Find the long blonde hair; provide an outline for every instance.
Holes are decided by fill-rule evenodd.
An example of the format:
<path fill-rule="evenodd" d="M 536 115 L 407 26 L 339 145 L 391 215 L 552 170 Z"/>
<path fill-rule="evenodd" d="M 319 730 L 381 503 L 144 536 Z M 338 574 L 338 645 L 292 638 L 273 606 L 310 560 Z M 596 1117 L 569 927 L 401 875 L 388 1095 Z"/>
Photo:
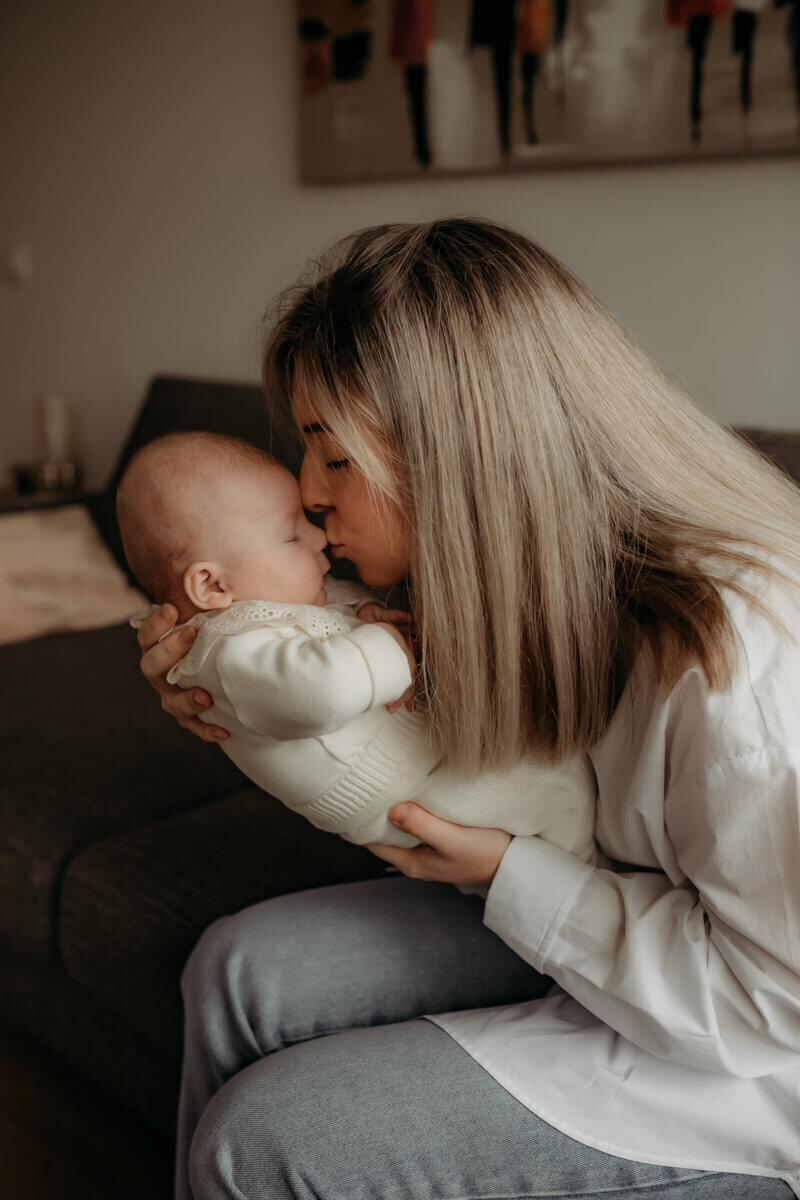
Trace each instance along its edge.
<path fill-rule="evenodd" d="M 372 484 L 376 504 L 389 496 L 403 505 L 412 531 L 412 603 L 420 630 L 420 693 L 440 748 L 455 770 L 503 769 L 531 745 L 553 761 L 592 744 L 602 735 L 642 648 L 650 649 L 658 683 L 669 689 L 692 662 L 699 662 L 712 689 L 730 683 L 735 647 L 720 588 L 747 593 L 747 569 L 800 570 L 800 492 L 743 441 L 703 412 L 564 266 L 527 237 L 483 220 L 453 219 L 415 225 L 389 225 L 363 230 L 344 240 L 270 311 L 264 359 L 265 391 L 290 413 L 293 386 L 299 374 L 317 415 Z"/>

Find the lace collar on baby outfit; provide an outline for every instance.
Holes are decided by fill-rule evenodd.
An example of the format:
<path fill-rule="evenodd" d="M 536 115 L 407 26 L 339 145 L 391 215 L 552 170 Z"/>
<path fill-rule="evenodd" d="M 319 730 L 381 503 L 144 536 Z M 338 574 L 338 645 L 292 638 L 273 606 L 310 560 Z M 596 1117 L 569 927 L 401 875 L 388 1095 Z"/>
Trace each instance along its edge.
<path fill-rule="evenodd" d="M 324 638 L 337 634 L 349 632 L 351 625 L 342 614 L 334 608 L 309 605 L 276 604 L 263 601 L 244 601 L 235 603 L 222 612 L 204 612 L 196 614 L 183 624 L 198 628 L 198 635 L 189 651 L 166 677 L 172 682 L 173 670 L 194 673 L 201 668 L 216 641 L 221 637 L 235 635 L 255 628 L 272 627 L 302 631 L 313 637 Z M 136 614 L 129 622 L 136 629 L 159 607 L 154 604 L 148 612 Z"/>

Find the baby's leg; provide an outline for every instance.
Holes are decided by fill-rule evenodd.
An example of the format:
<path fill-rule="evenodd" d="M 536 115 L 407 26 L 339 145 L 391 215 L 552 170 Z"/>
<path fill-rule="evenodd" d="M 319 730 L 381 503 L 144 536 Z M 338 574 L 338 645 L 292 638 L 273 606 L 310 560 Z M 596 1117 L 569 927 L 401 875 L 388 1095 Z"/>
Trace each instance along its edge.
<path fill-rule="evenodd" d="M 596 800 L 596 779 L 586 756 L 576 755 L 555 766 L 543 763 L 539 757 L 529 754 L 507 772 L 483 772 L 472 780 L 458 781 L 444 768 L 434 771 L 415 800 L 436 815 L 463 825 L 500 828 L 516 836 L 538 836 L 586 860 L 593 856 Z"/>

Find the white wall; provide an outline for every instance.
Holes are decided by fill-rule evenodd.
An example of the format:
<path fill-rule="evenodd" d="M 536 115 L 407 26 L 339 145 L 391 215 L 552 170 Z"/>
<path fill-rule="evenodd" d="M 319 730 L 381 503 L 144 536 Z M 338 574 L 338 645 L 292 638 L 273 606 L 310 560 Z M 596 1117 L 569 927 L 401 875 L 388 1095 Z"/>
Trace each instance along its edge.
<path fill-rule="evenodd" d="M 302 187 L 297 180 L 292 0 L 69 0 L 5 0 L 0 9 L 1 78 L 0 249 L 25 239 L 33 250 L 31 287 L 0 286 L 0 468 L 36 455 L 31 399 L 45 390 L 64 393 L 78 412 L 80 446 L 92 486 L 103 482 L 153 375 L 162 371 L 240 380 L 257 376 L 258 324 L 269 298 L 297 275 L 307 257 L 354 227 L 386 220 L 420 220 L 459 212 L 489 216 L 525 230 L 564 260 L 657 357 L 681 377 L 701 403 L 728 421 L 800 427 L 800 234 L 800 158 L 653 166 L 318 188 Z"/>

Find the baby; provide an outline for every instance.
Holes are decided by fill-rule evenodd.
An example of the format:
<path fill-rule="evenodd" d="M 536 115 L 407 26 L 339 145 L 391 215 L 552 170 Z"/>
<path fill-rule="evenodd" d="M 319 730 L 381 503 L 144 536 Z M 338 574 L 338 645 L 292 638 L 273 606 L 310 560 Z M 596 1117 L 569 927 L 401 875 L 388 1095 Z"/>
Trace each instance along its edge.
<path fill-rule="evenodd" d="M 175 604 L 179 620 L 199 630 L 189 651 L 167 676 L 173 684 L 206 688 L 214 702 L 201 718 L 231 731 L 221 746 L 237 766 L 258 785 L 317 826 L 357 843 L 417 844 L 417 839 L 393 827 L 386 814 L 395 803 L 413 798 L 436 815 L 466 825 L 501 828 L 513 834 L 537 834 L 586 860 L 594 856 L 594 776 L 583 756 L 549 768 L 530 755 L 506 773 L 485 772 L 467 783 L 453 779 L 432 745 L 424 715 L 386 706 L 408 695 L 415 669 L 410 647 L 395 626 L 381 620 L 376 598 L 360 585 L 327 578 L 326 534 L 306 519 L 295 477 L 269 455 L 236 438 L 202 433 L 171 434 L 145 446 L 132 459 L 118 487 L 117 511 L 126 557 L 141 586 L 154 602 Z"/>

